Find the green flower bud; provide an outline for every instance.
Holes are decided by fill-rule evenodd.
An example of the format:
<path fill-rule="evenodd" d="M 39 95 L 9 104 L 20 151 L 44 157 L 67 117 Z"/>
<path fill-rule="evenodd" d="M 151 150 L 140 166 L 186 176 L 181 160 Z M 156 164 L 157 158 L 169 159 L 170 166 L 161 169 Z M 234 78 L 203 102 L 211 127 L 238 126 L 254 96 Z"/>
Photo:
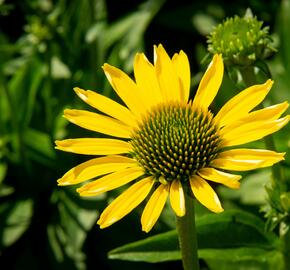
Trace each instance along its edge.
<path fill-rule="evenodd" d="M 269 35 L 269 27 L 262 27 L 263 23 L 262 21 L 258 21 L 256 17 L 254 17 L 249 10 L 243 18 L 236 16 L 232 18 L 228 18 L 222 23 L 216 26 L 208 37 L 208 51 L 213 54 L 222 54 L 226 64 L 232 65 L 247 66 L 252 65 L 258 60 L 263 60 L 276 51 L 271 45 L 272 40 Z"/>

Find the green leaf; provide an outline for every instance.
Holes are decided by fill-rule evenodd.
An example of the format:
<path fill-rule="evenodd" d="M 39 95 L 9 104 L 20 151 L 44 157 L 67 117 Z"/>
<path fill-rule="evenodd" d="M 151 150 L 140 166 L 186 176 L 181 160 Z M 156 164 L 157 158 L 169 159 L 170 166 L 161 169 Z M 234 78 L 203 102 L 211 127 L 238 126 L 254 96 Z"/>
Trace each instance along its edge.
<path fill-rule="evenodd" d="M 211 270 L 226 270 L 230 269 L 241 270 L 247 270 L 251 269 L 256 270 L 284 270 L 283 257 L 282 253 L 276 250 L 269 251 L 264 249 L 254 248 L 246 248 L 224 249 L 205 249 L 199 251 L 199 257 L 205 260 L 207 264 Z"/>
<path fill-rule="evenodd" d="M 264 223 L 257 217 L 249 213 L 237 210 L 229 210 L 221 214 L 209 214 L 202 217 L 197 220 L 197 233 L 199 250 L 212 249 L 216 249 L 220 250 L 230 248 L 238 248 L 242 247 L 253 248 L 258 248 L 266 250 L 274 249 L 277 240 L 273 234 L 264 232 Z M 176 231 L 169 231 L 171 232 L 164 233 L 142 240 L 119 247 L 109 252 L 109 259 L 115 259 L 152 262 L 152 263 L 180 259 L 178 240 Z"/>
<path fill-rule="evenodd" d="M 35 58 L 28 62 L 18 70 L 11 79 L 8 84 L 8 88 L 11 96 L 11 103 L 13 107 L 12 110 L 18 113 L 13 115 L 17 120 L 21 127 L 27 126 L 31 119 L 33 112 L 36 95 L 37 91 L 40 89 L 40 85 L 44 77 L 43 66 L 41 62 Z"/>
<path fill-rule="evenodd" d="M 27 129 L 24 133 L 24 140 L 26 147 L 27 155 L 33 160 L 46 166 L 50 166 L 51 167 L 55 166 L 54 160 L 56 156 L 50 136 L 47 134 L 38 130 L 32 129 Z"/>
<path fill-rule="evenodd" d="M 73 261 L 77 265 L 77 269 L 84 269 L 85 267 L 84 263 L 85 255 L 82 250 L 82 248 L 88 232 L 96 221 L 97 214 L 98 214 L 96 210 L 91 211 L 81 207 L 74 201 L 63 191 L 56 191 L 52 197 L 52 204 L 58 207 L 56 212 L 55 210 L 55 216 L 51 224 L 49 224 L 47 230 L 49 243 L 54 257 L 58 264 L 64 264 L 68 260 Z"/>
<path fill-rule="evenodd" d="M 0 236 L 1 234 L 0 243 L 0 248 L 9 246 L 19 239 L 24 232 L 26 231 L 29 226 L 32 215 L 32 209 L 33 205 L 31 200 L 19 200 L 14 202 L 7 202 L 1 205 L 0 210 Z"/>

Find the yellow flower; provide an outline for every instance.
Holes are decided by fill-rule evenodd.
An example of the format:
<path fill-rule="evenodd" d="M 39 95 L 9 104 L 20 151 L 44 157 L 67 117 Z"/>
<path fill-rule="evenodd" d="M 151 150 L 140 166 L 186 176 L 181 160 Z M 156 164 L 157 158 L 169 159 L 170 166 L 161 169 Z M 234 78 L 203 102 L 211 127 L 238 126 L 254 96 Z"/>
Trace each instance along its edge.
<path fill-rule="evenodd" d="M 261 103 L 269 91 L 273 83 L 270 79 L 263 84 L 249 87 L 231 99 L 214 116 L 209 108 L 221 85 L 224 69 L 221 55 L 215 55 L 200 83 L 193 101 L 189 101 L 190 83 L 190 69 L 187 55 L 182 51 L 170 58 L 160 44 L 154 47 L 154 64 L 150 63 L 144 54 L 137 54 L 134 63 L 134 81 L 123 72 L 107 63 L 102 67 L 108 80 L 125 105 L 120 104 L 91 90 L 74 89 L 79 97 L 103 114 L 81 110 L 65 110 L 64 115 L 70 122 L 90 130 L 119 138 L 84 138 L 56 141 L 57 149 L 80 154 L 101 156 L 85 162 L 69 170 L 57 183 L 62 186 L 76 184 L 96 178 L 77 189 L 81 196 L 94 196 L 130 183 L 134 183 L 113 201 L 103 212 L 98 221 L 101 228 L 109 226 L 122 218 L 135 208 L 148 196 L 149 198 L 141 217 L 142 229 L 147 232 L 153 227 L 160 215 L 168 197 L 173 210 L 178 217 L 185 214 L 184 192 L 189 192 L 202 204 L 215 213 L 223 211 L 218 197 L 208 181 L 222 184 L 233 189 L 239 188 L 241 176 L 227 172 L 224 170 L 243 171 L 270 166 L 283 159 L 284 154 L 267 150 L 239 148 L 234 150 L 232 147 L 257 140 L 278 130 L 288 123 L 289 117 L 279 118 L 288 107 L 288 102 L 253 111 L 256 106 Z"/>

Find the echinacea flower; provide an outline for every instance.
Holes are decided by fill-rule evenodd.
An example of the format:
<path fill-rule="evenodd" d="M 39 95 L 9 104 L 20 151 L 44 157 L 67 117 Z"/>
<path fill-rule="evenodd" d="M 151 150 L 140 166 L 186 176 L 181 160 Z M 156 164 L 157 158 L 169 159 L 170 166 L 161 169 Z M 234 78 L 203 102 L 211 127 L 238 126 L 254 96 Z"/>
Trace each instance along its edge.
<path fill-rule="evenodd" d="M 273 83 L 270 79 L 263 84 L 251 86 L 238 94 L 227 102 L 215 116 L 209 108 L 218 91 L 222 81 L 224 68 L 221 55 L 215 55 L 200 83 L 193 101 L 189 101 L 190 83 L 190 69 L 187 55 L 182 51 L 170 58 L 163 47 L 154 47 L 154 64 L 150 63 L 144 54 L 137 53 L 134 63 L 134 81 L 118 68 L 105 64 L 103 68 L 108 80 L 125 105 L 120 104 L 91 90 L 73 89 L 82 100 L 103 114 L 81 110 L 65 110 L 64 115 L 69 121 L 84 128 L 118 138 L 81 138 L 56 141 L 57 149 L 80 154 L 101 156 L 85 162 L 69 170 L 57 183 L 63 186 L 77 184 L 96 178 L 77 189 L 81 196 L 94 196 L 130 183 L 132 184 L 104 210 L 98 221 L 101 228 L 109 226 L 122 218 L 135 208 L 147 197 L 148 199 L 141 218 L 142 230 L 148 232 L 156 223 L 169 196 L 171 207 L 178 217 L 186 213 L 184 196 L 185 192 L 190 192 L 199 202 L 212 211 L 218 213 L 223 211 L 220 200 L 209 182 L 219 183 L 234 189 L 239 188 L 241 176 L 226 171 L 245 171 L 270 166 L 283 159 L 284 154 L 266 150 L 241 148 L 233 149 L 232 147 L 260 139 L 282 128 L 289 121 L 289 116 L 279 118 L 288 106 L 286 102 L 262 109 L 252 111 L 266 97 Z"/>

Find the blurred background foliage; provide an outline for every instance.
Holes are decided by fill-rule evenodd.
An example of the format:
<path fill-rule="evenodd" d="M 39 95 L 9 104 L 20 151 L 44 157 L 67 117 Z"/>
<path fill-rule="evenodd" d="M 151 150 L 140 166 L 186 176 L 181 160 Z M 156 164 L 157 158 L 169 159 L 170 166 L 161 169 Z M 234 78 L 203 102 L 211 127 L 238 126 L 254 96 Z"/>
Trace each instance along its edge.
<path fill-rule="evenodd" d="M 229 2 L 224 0 L 188 1 L 145 0 L 141 1 L 85 0 L 78 1 L 60 0 L 0 0 L 0 267 L 12 269 L 134 269 L 180 269 L 180 262 L 160 262 L 156 264 L 108 260 L 106 252 L 124 244 L 146 238 L 140 227 L 140 213 L 142 208 L 138 208 L 117 224 L 101 231 L 95 223 L 100 212 L 120 191 L 113 191 L 93 199 L 83 199 L 76 194 L 75 187 L 57 187 L 56 180 L 72 167 L 88 158 L 54 151 L 54 140 L 63 138 L 92 136 L 92 133 L 71 125 L 61 116 L 65 108 L 89 108 L 78 99 L 72 90 L 76 86 L 97 91 L 114 99 L 118 99 L 107 82 L 101 68 L 102 64 L 107 62 L 131 73 L 133 57 L 137 51 L 144 51 L 152 60 L 154 44 L 162 43 L 170 54 L 182 49 L 188 54 L 191 65 L 193 94 L 206 65 L 201 63 L 207 52 L 206 37 L 215 25 L 228 17 L 236 15 L 243 16 L 248 6 L 254 14 L 269 27 L 274 46 L 280 51 L 270 58 L 268 63 L 276 84 L 266 102 L 271 104 L 290 99 L 290 48 L 289 19 L 290 9 L 288 0 L 279 1 L 241 0 Z M 226 209 L 241 209 L 252 213 L 264 220 L 259 207 L 269 207 L 264 186 L 270 181 L 270 171 L 262 170 L 244 175 L 241 189 L 237 191 L 221 188 L 217 189 Z M 240 89 L 226 76 L 215 104 L 216 109 Z M 170 210 L 166 208 L 160 220 L 149 235 L 154 235 L 174 228 L 174 218 Z M 290 153 L 289 127 L 275 135 L 278 150 Z M 213 269 L 219 254 L 203 255 L 205 270 L 207 265 Z M 289 156 L 284 163 L 286 178 L 289 178 Z M 198 205 L 198 215 L 201 219 L 208 211 Z M 258 142 L 253 146 L 264 147 L 263 142 Z M 286 213 L 290 208 L 290 203 L 286 201 Z M 273 259 L 271 265 L 276 265 L 277 260 L 270 254 Z M 221 241 L 212 234 L 212 241 Z"/>

